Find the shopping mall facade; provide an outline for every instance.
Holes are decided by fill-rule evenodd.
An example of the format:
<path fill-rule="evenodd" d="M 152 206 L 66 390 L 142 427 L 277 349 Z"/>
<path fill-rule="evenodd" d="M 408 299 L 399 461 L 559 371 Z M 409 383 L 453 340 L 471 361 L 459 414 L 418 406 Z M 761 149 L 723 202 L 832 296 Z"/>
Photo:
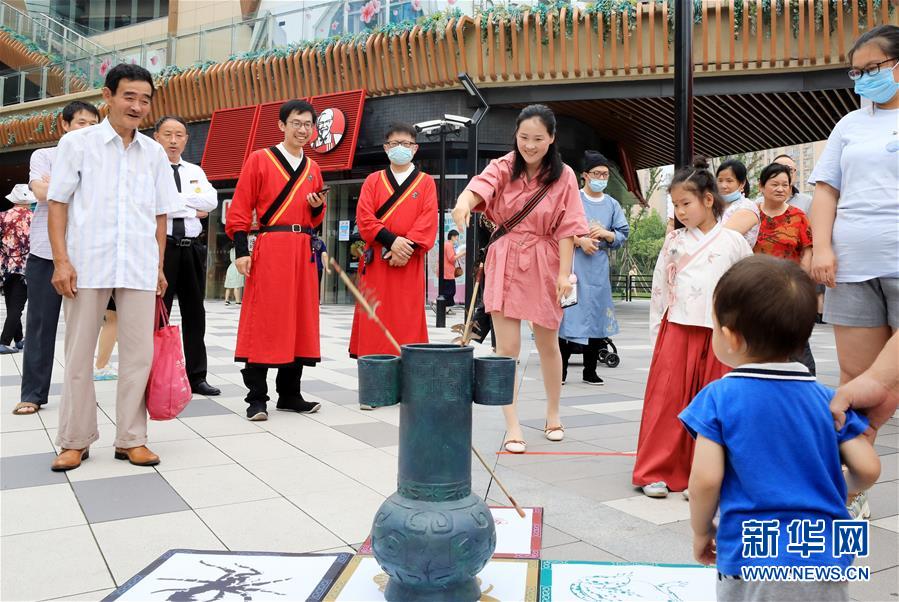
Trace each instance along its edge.
<path fill-rule="evenodd" d="M 159 79 L 147 127 L 164 114 L 177 114 L 188 120 L 190 139 L 183 158 L 202 165 L 219 192 L 220 206 L 209 216 L 207 295 L 220 298 L 230 247 L 222 222 L 245 156 L 254 149 L 278 143 L 277 106 L 287 98 L 308 98 L 328 123 L 318 125 L 327 142 L 305 150 L 319 162 L 332 191 L 322 236 L 332 256 L 351 272 L 355 268 L 355 209 L 363 178 L 388 163 L 382 147 L 384 131 L 394 121 L 418 123 L 453 115 L 471 117 L 479 103 L 459 82 L 457 74 L 468 73 L 491 107 L 478 129 L 478 168 L 511 149 L 515 117 L 522 106 L 536 101 L 550 105 L 559 117 L 557 141 L 565 161 L 575 167 L 584 149 L 599 149 L 617 164 L 609 192 L 627 204 L 642 201 L 635 170 L 670 163 L 673 158 L 672 25 L 667 1 L 652 1 L 614 8 L 561 2 L 521 9 L 468 7 L 439 10 L 436 2 L 380 2 L 375 16 L 370 2 L 321 2 L 303 12 L 263 13 L 266 2 L 127 2 L 136 10 L 113 18 L 107 2 L 87 3 L 93 13 L 64 0 L 45 18 L 5 7 L 0 32 L 0 67 L 6 68 L 0 117 L 0 175 L 6 188 L 27 179 L 28 156 L 36 148 L 54 144 L 58 138 L 57 111 L 72 98 L 100 102 L 98 86 L 108 66 L 121 59 L 146 65 Z M 702 4 L 694 31 L 696 74 L 696 147 L 701 154 L 716 156 L 824 139 L 835 122 L 857 104 L 845 76 L 845 50 L 858 28 L 898 18 L 890 9 L 861 14 L 858 8 L 828 8 L 826 28 L 813 0 L 796 2 L 792 13 L 764 12 L 762 3 L 736 0 Z M 463 128 L 447 137 L 443 158 L 439 139 L 422 133 L 416 163 L 436 178 L 445 159 L 447 192 L 443 207 L 450 207 L 470 176 L 469 132 Z M 73 32 L 64 42 L 84 51 L 61 61 L 21 30 L 50 47 L 56 41 L 51 25 L 65 19 Z M 350 303 L 341 281 L 327 276 L 323 283 L 323 303 Z M 284 39 L 287 31 L 306 31 L 317 43 Z M 426 274 L 433 297 L 436 253 Z M 90 43 L 119 50 L 86 52 Z M 335 34 L 327 39 L 316 29 Z"/>

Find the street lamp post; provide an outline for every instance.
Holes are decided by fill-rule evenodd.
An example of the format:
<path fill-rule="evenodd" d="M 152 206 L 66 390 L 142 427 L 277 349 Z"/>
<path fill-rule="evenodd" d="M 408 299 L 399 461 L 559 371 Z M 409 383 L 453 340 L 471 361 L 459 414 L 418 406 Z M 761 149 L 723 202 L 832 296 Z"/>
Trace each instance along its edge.
<path fill-rule="evenodd" d="M 676 3 L 675 14 L 675 54 L 674 83 L 675 131 L 675 166 L 679 168 L 691 164 L 694 153 L 693 126 L 693 67 L 692 52 L 693 6 L 692 0 L 683 0 Z"/>
<path fill-rule="evenodd" d="M 478 125 L 486 115 L 490 108 L 480 91 L 467 73 L 464 72 L 458 75 L 458 79 L 468 94 L 478 103 L 478 107 L 471 119 L 471 123 L 468 128 L 468 139 L 467 176 L 470 181 L 478 172 Z M 465 282 L 466 308 L 476 301 L 472 296 L 474 281 L 476 260 L 479 244 L 477 222 L 472 222 L 466 232 L 466 259 Z"/>
<path fill-rule="evenodd" d="M 438 190 L 438 267 L 437 271 L 438 279 L 438 294 L 435 305 L 436 319 L 436 327 L 443 328 L 446 324 L 446 301 L 440 289 L 444 277 L 445 212 L 447 205 L 448 190 L 446 168 L 446 138 L 448 134 L 457 132 L 463 127 L 467 127 L 471 124 L 469 119 L 452 115 L 445 115 L 443 119 L 422 122 L 415 125 L 416 131 L 428 135 L 438 135 L 440 141 L 439 170 L 440 186 Z"/>

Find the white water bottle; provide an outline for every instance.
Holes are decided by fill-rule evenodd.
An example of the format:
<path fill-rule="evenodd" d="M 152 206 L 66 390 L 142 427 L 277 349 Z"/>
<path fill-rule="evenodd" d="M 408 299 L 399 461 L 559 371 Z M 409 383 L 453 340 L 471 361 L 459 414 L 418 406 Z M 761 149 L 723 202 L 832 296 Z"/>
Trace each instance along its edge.
<path fill-rule="evenodd" d="M 563 309 L 578 304 L 577 289 L 577 276 L 572 272 L 569 277 L 569 281 L 571 285 L 571 292 L 567 295 L 561 298 L 560 305 Z"/>

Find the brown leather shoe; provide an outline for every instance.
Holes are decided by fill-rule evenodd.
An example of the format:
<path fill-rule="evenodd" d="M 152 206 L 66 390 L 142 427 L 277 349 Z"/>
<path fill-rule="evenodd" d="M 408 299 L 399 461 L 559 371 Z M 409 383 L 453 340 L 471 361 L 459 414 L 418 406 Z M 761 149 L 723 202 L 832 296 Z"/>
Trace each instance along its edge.
<path fill-rule="evenodd" d="M 131 464 L 139 466 L 151 466 L 159 464 L 160 460 L 159 456 L 150 451 L 145 445 L 132 448 L 115 448 L 114 458 L 120 460 L 128 460 Z"/>
<path fill-rule="evenodd" d="M 79 467 L 83 460 L 89 459 L 89 447 L 81 450 L 71 449 L 62 449 L 51 465 L 51 471 L 60 472 L 71 470 Z"/>

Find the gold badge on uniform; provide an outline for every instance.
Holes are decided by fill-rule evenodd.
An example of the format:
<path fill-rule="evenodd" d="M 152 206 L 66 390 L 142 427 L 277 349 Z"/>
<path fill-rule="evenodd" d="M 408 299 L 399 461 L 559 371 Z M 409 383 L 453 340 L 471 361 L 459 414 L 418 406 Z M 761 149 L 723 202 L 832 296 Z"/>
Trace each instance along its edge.
<path fill-rule="evenodd" d="M 190 180 L 190 184 L 195 186 L 195 193 L 199 193 L 198 194 L 202 192 L 202 188 L 199 185 L 199 184 L 198 180 Z"/>

